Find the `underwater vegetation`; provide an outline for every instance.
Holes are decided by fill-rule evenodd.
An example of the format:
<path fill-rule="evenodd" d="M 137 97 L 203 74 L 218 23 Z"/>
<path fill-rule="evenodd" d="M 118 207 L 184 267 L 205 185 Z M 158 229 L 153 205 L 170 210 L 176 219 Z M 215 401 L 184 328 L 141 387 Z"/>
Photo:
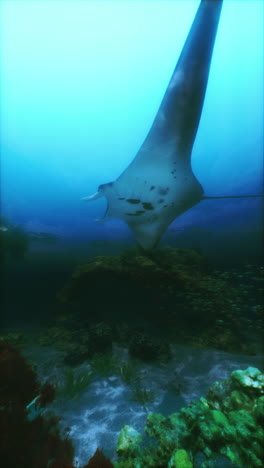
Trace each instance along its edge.
<path fill-rule="evenodd" d="M 167 417 L 156 413 L 148 413 L 145 428 L 145 436 L 127 424 L 121 429 L 117 444 L 118 460 L 111 462 L 99 448 L 83 468 L 217 468 L 219 460 L 228 460 L 237 467 L 246 468 L 262 468 L 264 461 L 263 439 L 264 435 L 264 375 L 256 368 L 250 367 L 245 370 L 236 370 L 232 372 L 230 378 L 221 382 L 215 382 L 210 388 L 206 396 Z M 1 462 L 5 468 L 13 468 L 17 466 L 25 466 L 29 468 L 75 468 L 73 462 L 74 452 L 69 436 L 62 438 L 59 432 L 57 417 L 46 419 L 44 409 L 56 396 L 55 389 L 49 384 L 42 386 L 37 382 L 33 369 L 18 352 L 2 339 L 0 345 L 0 448 Z M 154 397 L 143 387 L 135 386 L 136 397 L 144 405 Z"/>
<path fill-rule="evenodd" d="M 135 384 L 136 384 L 139 378 L 137 366 L 131 364 L 127 362 L 122 362 L 118 364 L 117 369 L 118 375 L 123 382 L 128 385 Z"/>
<path fill-rule="evenodd" d="M 115 376 L 128 386 L 125 390 L 128 400 L 138 403 L 148 413 L 144 436 L 128 425 L 122 433 L 122 445 L 118 444 L 118 461 L 109 461 L 98 448 L 86 467 L 144 468 L 217 468 L 224 465 L 217 462 L 219 457 L 242 468 L 262 467 L 264 462 L 261 442 L 264 436 L 263 423 L 263 375 L 256 369 L 234 372 L 227 381 L 213 384 L 206 397 L 167 417 L 149 411 L 154 401 L 158 401 L 159 390 L 152 391 L 147 380 L 148 366 L 163 365 L 171 358 L 176 343 L 192 344 L 201 348 L 209 348 L 246 353 L 254 352 L 252 345 L 255 333 L 263 330 L 262 304 L 263 298 L 263 267 L 247 265 L 239 270 L 214 271 L 203 256 L 194 249 L 161 248 L 148 254 L 134 248 L 119 255 L 97 257 L 77 268 L 59 295 L 58 314 L 49 328 L 39 336 L 39 344 L 55 347 L 61 351 L 62 366 L 68 365 L 60 380 L 44 387 L 37 382 L 33 367 L 24 361 L 19 353 L 2 339 L 0 351 L 0 433 L 6 433 L 3 460 L 7 460 L 4 468 L 22 466 L 25 461 L 27 468 L 74 468 L 72 445 L 68 435 L 59 434 L 58 418 L 45 418 L 45 407 L 53 399 L 71 399 L 79 396 L 95 381 Z M 27 336 L 11 330 L 7 335 L 14 346 L 27 347 Z M 166 382 L 169 389 L 180 395 L 186 383 L 175 375 Z M 18 431 L 28 435 L 28 442 L 13 441 L 13 437 L 18 439 Z M 14 362 L 7 367 L 3 366 L 10 352 Z M 29 444 L 37 448 L 29 454 Z M 24 394 L 23 402 L 19 399 Z"/>
<path fill-rule="evenodd" d="M 60 398 L 69 398 L 71 399 L 78 396 L 89 386 L 92 381 L 94 376 L 93 372 L 89 371 L 85 372 L 83 371 L 79 372 L 71 368 L 64 370 L 64 377 L 63 381 L 55 382 L 54 387 L 56 392 L 56 396 Z"/>
<path fill-rule="evenodd" d="M 110 353 L 99 353 L 94 355 L 92 360 L 91 361 L 91 368 L 95 375 L 103 377 L 109 377 L 113 375 L 118 372 L 118 362 L 117 358 Z"/>
<path fill-rule="evenodd" d="M 120 433 L 117 446 L 119 461 L 115 463 L 115 468 L 140 468 L 147 467 L 160 468 L 164 467 L 173 468 L 216 468 L 219 457 L 228 460 L 240 468 L 261 468 L 264 463 L 264 450 L 263 446 L 264 430 L 264 376 L 258 369 L 250 367 L 244 371 L 238 370 L 232 372 L 230 378 L 222 382 L 217 382 L 211 386 L 206 397 L 192 403 L 186 408 L 182 408 L 180 412 L 172 414 L 168 417 L 155 413 L 148 413 L 145 432 L 154 441 L 142 443 L 143 437 L 139 432 L 129 426 L 124 426 Z M 202 454 L 202 463 L 198 462 L 197 456 Z"/>
<path fill-rule="evenodd" d="M 141 386 L 140 384 L 136 384 L 134 387 L 131 400 L 140 403 L 144 408 L 147 412 L 147 404 L 155 401 L 155 392 L 146 388 Z"/>

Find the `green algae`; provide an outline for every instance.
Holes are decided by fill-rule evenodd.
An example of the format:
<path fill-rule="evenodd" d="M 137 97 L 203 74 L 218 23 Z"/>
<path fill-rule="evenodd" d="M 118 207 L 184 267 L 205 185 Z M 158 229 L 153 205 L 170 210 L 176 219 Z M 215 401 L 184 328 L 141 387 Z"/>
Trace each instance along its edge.
<path fill-rule="evenodd" d="M 188 454 L 185 450 L 181 449 L 178 449 L 172 457 L 169 463 L 168 468 L 193 468 L 193 465 Z"/>
<path fill-rule="evenodd" d="M 237 466 L 243 468 L 261 468 L 264 463 L 264 456 L 263 443 L 264 437 L 263 418 L 264 412 L 263 375 L 258 369 L 249 368 L 243 371 L 236 371 L 232 373 L 229 379 L 221 383 L 216 382 L 210 389 L 206 398 L 202 398 L 168 417 L 155 413 L 148 414 L 144 432 L 154 441 L 144 445 L 140 443 L 133 446 L 133 455 L 127 451 L 119 454 L 119 460 L 115 466 L 119 468 L 145 468 L 149 467 L 192 468 L 198 466 L 195 461 L 198 454 L 203 454 L 205 459 L 200 466 L 204 468 L 212 467 L 217 458 L 224 457 Z"/>

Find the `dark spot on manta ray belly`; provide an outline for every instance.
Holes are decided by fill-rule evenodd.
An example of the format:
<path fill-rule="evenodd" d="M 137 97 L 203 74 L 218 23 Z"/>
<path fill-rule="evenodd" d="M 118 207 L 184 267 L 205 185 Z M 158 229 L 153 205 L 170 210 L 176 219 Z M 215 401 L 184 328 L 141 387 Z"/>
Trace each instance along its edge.
<path fill-rule="evenodd" d="M 151 186 L 150 188 L 150 192 L 151 191 L 155 189 L 155 186 Z"/>
<path fill-rule="evenodd" d="M 136 211 L 135 213 L 125 213 L 126 215 L 131 216 L 140 216 L 146 212 L 142 210 L 138 210 L 140 211 Z"/>
<path fill-rule="evenodd" d="M 152 204 L 148 202 L 142 202 L 143 208 L 146 210 L 153 210 L 154 208 Z"/>
<path fill-rule="evenodd" d="M 132 204 L 136 204 L 140 203 L 140 200 L 138 199 L 126 199 L 127 202 Z"/>
<path fill-rule="evenodd" d="M 164 202 L 164 199 L 159 199 L 158 202 L 160 204 Z"/>
<path fill-rule="evenodd" d="M 163 188 L 165 187 L 160 187 L 159 190 L 159 194 L 162 195 L 166 195 L 169 191 L 170 190 L 169 187 Z"/>
<path fill-rule="evenodd" d="M 123 197 L 119 197 L 118 200 L 125 200 L 125 198 Z"/>

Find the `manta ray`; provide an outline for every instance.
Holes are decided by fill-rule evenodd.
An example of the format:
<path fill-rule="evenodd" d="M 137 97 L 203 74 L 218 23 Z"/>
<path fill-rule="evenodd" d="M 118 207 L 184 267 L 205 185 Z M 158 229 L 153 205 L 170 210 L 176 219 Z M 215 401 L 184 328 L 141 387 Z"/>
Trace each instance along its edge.
<path fill-rule="evenodd" d="M 150 130 L 134 159 L 124 172 L 113 182 L 100 185 L 96 193 L 83 199 L 90 201 L 103 197 L 107 198 L 107 210 L 101 221 L 114 217 L 124 220 L 133 232 L 139 245 L 145 249 L 150 249 L 155 247 L 170 224 L 180 215 L 207 197 L 203 196 L 203 188 L 193 173 L 191 165 L 191 158 L 192 150 L 198 128 L 204 101 L 214 46 L 223 0 L 201 0 L 196 15 L 158 111 Z"/>

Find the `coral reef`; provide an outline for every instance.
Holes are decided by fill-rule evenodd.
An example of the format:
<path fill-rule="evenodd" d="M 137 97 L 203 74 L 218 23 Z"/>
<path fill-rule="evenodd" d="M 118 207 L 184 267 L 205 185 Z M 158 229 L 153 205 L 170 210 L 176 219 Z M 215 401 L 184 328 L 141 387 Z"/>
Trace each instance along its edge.
<path fill-rule="evenodd" d="M 261 297 L 255 293 L 261 288 L 263 272 L 260 268 L 247 267 L 244 276 L 235 271 L 228 272 L 212 271 L 206 259 L 193 249 L 181 249 L 165 247 L 147 253 L 134 249 L 129 250 L 120 255 L 95 257 L 89 263 L 78 266 L 73 273 L 72 277 L 58 295 L 59 302 L 66 313 L 76 313 L 80 321 L 92 322 L 97 321 L 110 325 L 112 329 L 112 339 L 123 341 L 129 347 L 131 355 L 148 360 L 159 360 L 161 355 L 169 357 L 169 349 L 168 342 L 182 342 L 204 348 L 214 348 L 233 352 L 254 353 L 250 339 L 245 340 L 245 334 L 241 327 L 241 320 L 250 320 L 250 314 L 258 320 L 259 332 L 264 327 L 260 319 Z M 157 334 L 162 338 L 157 339 Z M 166 340 L 161 337 L 166 335 Z M 104 341 L 108 336 L 104 335 Z M 125 330 L 126 326 L 130 331 Z"/>
<path fill-rule="evenodd" d="M 117 317 L 124 307 L 133 311 L 136 303 L 141 309 L 147 301 L 150 305 L 149 313 L 152 314 L 165 298 L 173 292 L 169 290 L 169 286 L 180 288 L 188 282 L 194 283 L 206 269 L 206 260 L 193 250 L 189 249 L 182 249 L 162 248 L 146 254 L 133 249 L 126 251 L 120 255 L 95 257 L 90 263 L 81 265 L 74 271 L 71 279 L 58 296 L 61 302 L 68 305 L 69 310 L 72 306 L 81 312 L 85 304 L 88 311 L 92 303 L 97 312 L 102 309 L 104 317 L 108 316 L 110 309 Z M 104 291 L 103 296 L 100 291 Z"/>
<path fill-rule="evenodd" d="M 115 463 L 115 468 L 139 468 L 148 467 L 191 468 L 196 467 L 207 468 L 218 465 L 216 461 L 220 457 L 240 467 L 262 468 L 264 461 L 264 451 L 263 447 L 264 429 L 263 425 L 264 417 L 264 375 L 258 369 L 250 367 L 243 371 L 239 370 L 232 372 L 230 378 L 222 382 L 216 382 L 210 389 L 206 398 L 202 398 L 188 407 L 167 417 L 154 413 L 148 414 L 145 429 L 146 434 L 155 440 L 154 444 L 141 444 L 141 437 L 133 428 L 129 428 L 131 434 L 137 434 L 136 438 L 130 442 L 129 437 L 127 444 L 122 444 L 127 432 L 127 425 L 121 431 L 117 447 L 119 461 Z M 203 459 L 201 464 L 197 462 L 197 457 L 201 453 Z"/>

